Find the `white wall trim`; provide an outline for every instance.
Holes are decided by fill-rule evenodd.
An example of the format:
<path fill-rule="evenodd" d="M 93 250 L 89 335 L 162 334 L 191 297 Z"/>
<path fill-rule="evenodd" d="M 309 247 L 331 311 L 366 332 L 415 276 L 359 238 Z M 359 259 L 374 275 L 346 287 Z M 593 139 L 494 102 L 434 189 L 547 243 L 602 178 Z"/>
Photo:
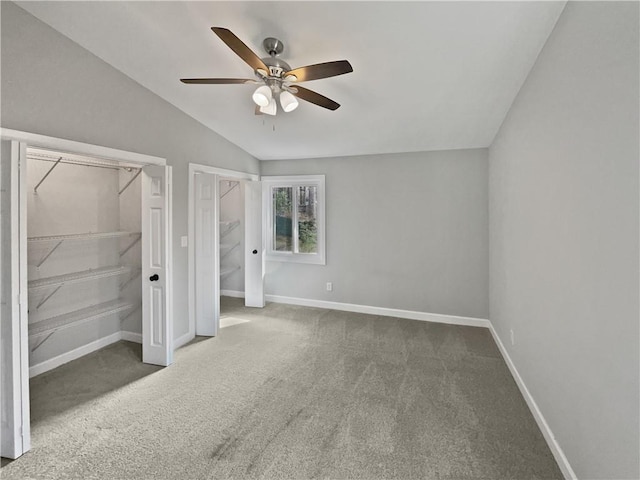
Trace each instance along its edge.
<path fill-rule="evenodd" d="M 131 332 L 127 331 L 121 331 L 121 336 L 120 340 L 123 340 L 132 342 L 142 344 L 142 334 L 140 333 Z"/>
<path fill-rule="evenodd" d="M 9 139 L 16 140 L 27 143 L 31 147 L 38 147 L 50 149 L 54 149 L 69 153 L 73 153 L 85 156 L 93 156 L 120 161 L 130 162 L 142 165 L 158 165 L 162 166 L 166 165 L 166 159 L 158 157 L 101 146 L 91 144 L 26 132 L 4 128 L 0 128 L 0 136 L 4 139 Z"/>
<path fill-rule="evenodd" d="M 513 377 L 548 445 L 566 480 L 577 480 L 577 477 L 542 413 L 519 373 L 503 343 L 491 323 L 489 328 L 494 340 L 498 347 Z"/>
<path fill-rule="evenodd" d="M 218 175 L 224 177 L 230 177 L 248 180 L 253 181 L 258 181 L 261 177 L 257 174 L 255 174 L 227 169 L 220 168 L 208 165 L 192 163 L 189 163 L 189 172 L 198 172 Z"/>
<path fill-rule="evenodd" d="M 50 370 L 107 346 L 118 341 L 122 338 L 120 330 L 110 335 L 101 338 L 90 343 L 37 364 L 30 366 L 29 371 L 29 376 L 30 378 Z"/>
<path fill-rule="evenodd" d="M 30 366 L 29 371 L 29 377 L 31 378 L 37 375 L 44 373 L 57 367 L 84 356 L 121 340 L 124 340 L 141 344 L 143 334 L 125 331 L 119 331 L 90 343 L 37 364 Z"/>
<path fill-rule="evenodd" d="M 266 300 L 271 302 L 338 310 L 376 315 L 397 317 L 415 320 L 449 324 L 489 328 L 490 324 L 488 319 L 447 315 L 398 309 L 336 302 L 301 298 L 272 295 L 265 295 Z"/>
<path fill-rule="evenodd" d="M 187 333 L 183 335 L 177 339 L 174 340 L 174 350 L 175 350 L 183 346 L 188 343 L 195 338 L 195 334 L 191 332 L 187 332 Z"/>
<path fill-rule="evenodd" d="M 245 293 L 244 291 L 230 290 L 223 289 L 219 291 L 221 296 L 225 296 L 239 298 L 245 298 Z"/>

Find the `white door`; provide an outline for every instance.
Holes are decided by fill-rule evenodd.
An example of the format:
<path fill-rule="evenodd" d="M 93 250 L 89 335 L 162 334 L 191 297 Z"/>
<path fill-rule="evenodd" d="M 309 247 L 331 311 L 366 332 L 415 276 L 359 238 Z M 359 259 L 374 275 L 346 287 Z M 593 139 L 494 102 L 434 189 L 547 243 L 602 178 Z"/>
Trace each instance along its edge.
<path fill-rule="evenodd" d="M 143 362 L 164 366 L 171 364 L 173 355 L 173 334 L 169 318 L 171 314 L 171 267 L 170 263 L 171 241 L 170 237 L 171 227 L 171 166 L 147 166 L 143 168 L 142 191 L 142 298 Z"/>
<path fill-rule="evenodd" d="M 20 209 L 21 202 L 26 206 L 26 175 L 25 171 L 26 145 L 15 141 L 3 140 L 1 144 L 0 169 L 1 198 L 0 202 L 1 280 L 1 296 L 0 349 L 1 353 L 0 366 L 1 371 L 0 392 L 1 421 L 0 440 L 0 455 L 14 460 L 30 449 L 29 381 L 28 372 L 28 337 L 26 253 L 26 209 Z"/>
<path fill-rule="evenodd" d="M 219 320 L 219 290 L 218 233 L 217 208 L 218 186 L 217 175 L 198 172 L 195 176 L 195 223 L 194 227 L 195 267 L 195 335 L 210 336 L 217 335 Z"/>
<path fill-rule="evenodd" d="M 252 181 L 246 183 L 245 196 L 245 305 L 249 307 L 258 307 L 262 308 L 265 304 L 263 283 L 264 277 L 264 253 L 263 226 L 262 197 L 262 182 Z"/>

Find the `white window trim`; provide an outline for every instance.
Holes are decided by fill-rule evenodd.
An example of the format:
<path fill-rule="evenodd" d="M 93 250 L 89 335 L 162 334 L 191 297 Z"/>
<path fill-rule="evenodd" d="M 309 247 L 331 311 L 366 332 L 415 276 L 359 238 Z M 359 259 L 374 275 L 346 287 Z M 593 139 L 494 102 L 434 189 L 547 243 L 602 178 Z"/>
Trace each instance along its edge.
<path fill-rule="evenodd" d="M 263 203 L 265 223 L 266 247 L 266 260 L 271 261 L 326 265 L 325 224 L 325 175 L 293 175 L 291 176 L 262 176 L 261 180 L 263 184 Z M 317 245 L 318 253 L 304 253 L 282 252 L 273 250 L 273 243 L 274 229 L 272 199 L 271 190 L 275 187 L 296 187 L 299 186 L 317 186 L 317 209 L 316 213 L 317 223 Z M 293 234 L 297 239 L 298 231 L 297 221 L 293 221 Z M 294 218 L 297 218 L 297 209 L 294 207 Z"/>

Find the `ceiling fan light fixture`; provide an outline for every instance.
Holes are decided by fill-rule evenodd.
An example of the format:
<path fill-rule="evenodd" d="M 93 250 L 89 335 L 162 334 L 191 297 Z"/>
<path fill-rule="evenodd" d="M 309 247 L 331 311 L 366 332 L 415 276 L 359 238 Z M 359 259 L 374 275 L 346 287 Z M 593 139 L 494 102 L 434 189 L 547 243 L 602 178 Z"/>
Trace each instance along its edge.
<path fill-rule="evenodd" d="M 298 100 L 296 99 L 294 95 L 287 91 L 282 91 L 280 94 L 280 103 L 284 112 L 291 112 L 297 108 L 299 104 Z"/>
<path fill-rule="evenodd" d="M 272 97 L 268 104 L 265 106 L 261 106 L 259 111 L 265 114 L 275 116 L 277 112 L 277 105 L 275 99 Z"/>
<path fill-rule="evenodd" d="M 256 89 L 252 96 L 253 101 L 260 107 L 267 107 L 273 99 L 273 96 L 270 87 L 266 85 L 262 85 Z"/>

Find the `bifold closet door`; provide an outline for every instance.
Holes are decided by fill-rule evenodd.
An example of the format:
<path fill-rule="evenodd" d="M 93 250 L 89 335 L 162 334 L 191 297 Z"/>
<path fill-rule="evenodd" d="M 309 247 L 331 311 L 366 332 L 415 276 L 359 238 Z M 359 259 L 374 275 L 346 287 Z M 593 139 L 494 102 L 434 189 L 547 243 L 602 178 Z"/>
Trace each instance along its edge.
<path fill-rule="evenodd" d="M 2 457 L 15 459 L 30 449 L 28 338 L 26 244 L 26 144 L 15 141 L 2 140 L 0 158 L 0 181 L 2 194 L 0 200 L 0 231 L 1 251 L 0 262 L 2 275 L 0 283 L 2 300 L 0 330 L 1 356 L 0 365 L 1 371 L 0 398 L 1 413 L 0 452 Z"/>
<path fill-rule="evenodd" d="M 171 288 L 170 255 L 171 243 L 170 239 L 171 225 L 170 205 L 171 199 L 171 167 L 159 166 L 147 166 L 143 168 L 142 183 L 142 306 L 143 362 L 164 366 L 171 364 L 173 355 L 173 342 L 171 324 L 168 318 L 171 314 Z"/>
<path fill-rule="evenodd" d="M 217 174 L 199 173 L 195 175 L 195 201 L 194 205 L 195 217 L 194 233 L 195 259 L 195 319 L 196 335 L 203 336 L 217 336 L 219 318 L 219 264 L 217 255 L 219 242 L 218 215 L 217 216 L 218 178 Z"/>
<path fill-rule="evenodd" d="M 245 305 L 249 307 L 256 307 L 261 308 L 265 306 L 263 281 L 264 275 L 264 251 L 263 228 L 262 195 L 262 183 L 257 181 L 250 181 L 245 184 L 245 297 Z"/>

